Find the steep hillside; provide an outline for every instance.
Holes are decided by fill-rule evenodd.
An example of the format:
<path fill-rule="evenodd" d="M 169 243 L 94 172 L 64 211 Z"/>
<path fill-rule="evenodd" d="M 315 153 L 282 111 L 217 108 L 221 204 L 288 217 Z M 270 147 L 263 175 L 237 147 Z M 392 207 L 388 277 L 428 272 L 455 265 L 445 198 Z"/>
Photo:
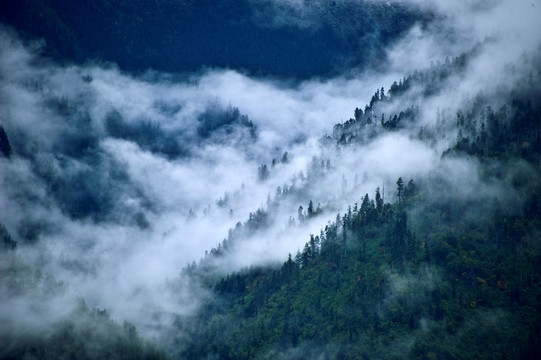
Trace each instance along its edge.
<path fill-rule="evenodd" d="M 520 91 L 513 85 L 506 98 L 474 98 L 452 119 L 438 113 L 438 123 L 432 128 L 420 127 L 423 102 L 417 100 L 436 94 L 449 76 L 462 72 L 476 52 L 472 52 L 394 83 L 386 96 L 383 88 L 377 91 L 364 111 L 355 109 L 355 118 L 334 127 L 333 135 L 321 139 L 338 147 L 355 149 L 388 133 L 407 130 L 421 141 L 434 146 L 443 134 L 458 134 L 450 148 L 441 152 L 442 162 L 477 162 L 480 180 L 477 189 L 464 182 L 456 182 L 452 174 L 436 173 L 407 182 L 401 178 L 397 180 L 393 203 L 384 202 L 379 187 L 372 199 L 367 194 L 325 226 L 280 267 L 252 267 L 211 282 L 216 298 L 202 307 L 198 316 L 179 321 L 180 334 L 189 333 L 188 340 L 175 342 L 183 358 L 194 359 L 208 357 L 245 359 L 262 358 L 305 358 L 458 359 L 471 358 L 532 359 L 541 353 L 541 317 L 541 244 L 539 240 L 541 209 L 539 162 L 541 154 L 541 103 L 535 97 L 539 82 L 519 80 Z M 186 267 L 185 275 L 205 279 L 214 258 L 224 257 L 237 243 L 233 236 L 198 264 Z M 306 212 L 299 211 L 299 221 L 317 216 L 324 209 L 315 211 L 311 200 Z M 507 185 L 506 193 L 486 188 L 498 183 Z M 392 106 L 398 114 L 385 116 L 382 111 Z M 402 95 L 417 87 L 417 99 Z"/>
<path fill-rule="evenodd" d="M 541 70 L 540 1 L 463 2 L 404 0 L 354 0 L 96 1 L 24 0 L 0 2 L 0 33 L 0 359 L 27 358 L 326 359 L 538 359 L 541 352 Z"/>

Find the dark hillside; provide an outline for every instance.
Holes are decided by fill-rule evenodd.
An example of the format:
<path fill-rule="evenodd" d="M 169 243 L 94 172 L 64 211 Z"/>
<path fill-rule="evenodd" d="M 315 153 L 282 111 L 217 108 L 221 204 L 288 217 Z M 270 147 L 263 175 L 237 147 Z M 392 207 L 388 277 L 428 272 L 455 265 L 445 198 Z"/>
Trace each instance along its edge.
<path fill-rule="evenodd" d="M 257 4 L 257 16 L 253 4 L 248 0 L 194 1 L 190 0 L 178 1 L 167 0 L 109 1 L 12 0 L 5 0 L 0 3 L 0 21 L 24 32 L 29 36 L 45 39 L 48 45 L 47 51 L 59 58 L 80 61 L 95 59 L 114 62 L 127 71 L 143 71 L 149 68 L 171 72 L 197 71 L 206 67 L 240 69 L 252 74 L 304 78 L 329 74 L 346 66 L 380 63 L 385 45 L 396 39 L 418 20 L 429 18 L 400 5 L 381 5 L 368 2 L 357 4 L 352 3 L 328 4 L 321 9 L 317 3 L 312 6 L 313 17 L 305 20 L 315 24 L 300 28 L 290 21 L 277 25 L 273 24 L 271 4 Z"/>

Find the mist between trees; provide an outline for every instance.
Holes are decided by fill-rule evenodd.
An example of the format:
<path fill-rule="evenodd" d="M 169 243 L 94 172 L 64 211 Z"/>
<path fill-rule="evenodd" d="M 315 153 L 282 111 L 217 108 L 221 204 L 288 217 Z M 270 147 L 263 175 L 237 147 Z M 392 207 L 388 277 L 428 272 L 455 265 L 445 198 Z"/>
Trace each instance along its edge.
<path fill-rule="evenodd" d="M 232 70 L 209 70 L 183 77 L 153 72 L 132 76 L 111 65 L 61 65 L 40 55 L 38 46 L 19 40 L 11 30 L 2 30 L 0 130 L 0 237 L 2 241 L 2 337 L 4 358 L 30 356 L 49 358 L 72 355 L 77 357 L 288 358 L 532 358 L 539 350 L 539 135 L 539 37 L 534 33 L 537 7 L 505 1 L 487 8 L 440 4 L 430 9 L 443 16 L 425 26 L 415 26 L 386 47 L 381 70 L 349 69 L 347 75 L 294 82 L 251 76 Z M 504 17 L 512 9 L 522 17 Z"/>

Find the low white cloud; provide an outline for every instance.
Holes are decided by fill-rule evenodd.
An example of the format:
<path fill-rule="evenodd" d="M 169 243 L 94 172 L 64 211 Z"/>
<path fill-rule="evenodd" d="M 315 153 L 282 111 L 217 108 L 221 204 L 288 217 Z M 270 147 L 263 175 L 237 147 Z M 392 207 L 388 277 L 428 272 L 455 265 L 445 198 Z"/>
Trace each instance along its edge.
<path fill-rule="evenodd" d="M 455 134 L 444 134 L 437 149 L 415 139 L 415 133 L 408 128 L 341 150 L 321 147 L 318 141 L 336 123 L 348 120 L 356 107 L 363 108 L 377 88 L 388 85 L 415 70 L 468 50 L 478 42 L 485 43 L 462 76 L 451 77 L 443 91 L 427 99 L 420 111 L 424 124 L 433 124 L 439 108 L 453 113 L 470 95 L 500 84 L 510 84 L 516 76 L 503 71 L 508 63 L 517 65 L 520 76 L 530 69 L 521 69 L 521 55 L 540 46 L 539 1 L 455 2 L 410 1 L 419 6 L 428 6 L 442 16 L 439 22 L 426 27 L 417 26 L 388 50 L 389 72 L 381 73 L 358 69 L 334 78 L 293 83 L 284 80 L 253 78 L 236 71 L 208 71 L 194 75 L 187 81 L 175 81 L 166 75 L 155 78 L 130 76 L 113 67 L 87 66 L 64 67 L 40 60 L 37 48 L 28 48 L 9 32 L 0 31 L 0 120 L 7 132 L 16 155 L 9 159 L 0 159 L 0 207 L 10 211 L 0 213 L 0 220 L 18 241 L 25 242 L 21 224 L 37 226 L 37 244 L 20 246 L 18 251 L 28 264 L 41 268 L 66 281 L 93 306 L 111 308 L 112 315 L 132 321 L 148 330 L 165 321 L 155 314 L 167 316 L 192 312 L 206 292 L 192 284 L 183 283 L 177 276 L 184 265 L 200 259 L 205 252 L 228 237 L 228 230 L 247 220 L 250 213 L 266 206 L 269 194 L 273 197 L 278 186 L 295 184 L 302 188 L 299 172 L 306 170 L 315 155 L 331 162 L 331 169 L 303 190 L 303 199 L 292 196 L 282 201 L 272 226 L 239 242 L 230 255 L 220 260 L 224 272 L 255 264 L 281 263 L 331 220 L 367 193 L 372 195 L 377 187 L 384 188 L 387 201 L 393 198 L 396 178 L 411 179 L 443 173 L 452 181 L 460 181 L 468 197 L 485 182 L 475 173 L 478 164 L 468 159 L 440 159 L 441 150 L 453 142 Z M 197 138 L 198 118 L 210 108 L 225 108 L 237 106 L 258 128 L 258 137 L 241 145 L 231 141 L 204 141 Z M 110 135 L 107 120 L 116 111 L 124 123 L 135 126 L 146 121 L 157 125 L 164 135 L 192 151 L 188 156 L 168 157 L 131 139 Z M 72 189 L 58 190 L 63 186 L 78 187 L 99 197 L 97 207 L 110 202 L 103 217 L 77 216 L 78 203 L 72 199 L 93 200 Z M 308 222 L 289 227 L 289 217 L 296 218 L 299 204 L 306 208 L 309 199 L 332 210 Z M 275 166 L 268 181 L 258 181 L 257 166 L 280 158 L 288 150 L 291 162 Z M 481 187 L 487 197 L 502 190 L 499 184 Z M 284 4 L 301 12 L 302 1 Z M 222 208 L 215 203 L 227 194 L 230 200 Z M 69 152 L 77 143 L 77 156 Z"/>

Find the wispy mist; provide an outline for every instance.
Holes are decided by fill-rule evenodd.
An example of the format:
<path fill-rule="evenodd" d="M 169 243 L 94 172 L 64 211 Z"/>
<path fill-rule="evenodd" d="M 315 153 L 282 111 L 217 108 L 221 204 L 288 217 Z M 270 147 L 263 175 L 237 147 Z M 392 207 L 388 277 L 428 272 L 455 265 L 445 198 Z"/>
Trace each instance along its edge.
<path fill-rule="evenodd" d="M 340 212 L 380 186 L 388 199 L 393 197 L 396 178 L 436 178 L 443 173 L 450 184 L 461 182 L 463 192 L 489 198 L 500 193 L 506 184 L 487 181 L 477 174 L 478 164 L 470 159 L 441 159 L 441 151 L 454 143 L 457 134 L 441 131 L 436 145 L 417 139 L 417 125 L 380 136 L 353 147 L 339 149 L 318 140 L 332 132 L 333 124 L 353 118 L 353 110 L 368 103 L 374 91 L 434 62 L 443 62 L 480 46 L 462 74 L 450 77 L 442 90 L 426 99 L 419 112 L 424 126 L 437 128 L 437 113 L 443 109 L 453 116 L 473 96 L 481 92 L 495 96 L 531 70 L 531 62 L 519 60 L 538 50 L 541 39 L 539 23 L 540 1 L 507 1 L 468 3 L 409 1 L 399 2 L 431 9 L 439 19 L 428 26 L 416 26 L 387 50 L 387 72 L 350 68 L 344 75 L 329 79 L 298 82 L 250 77 L 236 70 L 209 70 L 179 79 L 169 74 L 148 73 L 135 78 L 112 65 L 63 66 L 40 57 L 40 44 L 23 43 L 10 30 L 0 32 L 0 121 L 8 135 L 15 155 L 0 160 L 0 220 L 20 245 L 16 256 L 27 264 L 50 273 L 67 284 L 75 297 L 84 297 L 91 306 L 107 307 L 116 318 L 129 320 L 147 330 L 169 323 L 175 315 L 190 314 L 208 292 L 179 276 L 180 270 L 228 237 L 228 232 L 258 209 L 267 210 L 279 187 L 293 186 L 303 195 L 284 198 L 272 214 L 271 226 L 242 238 L 216 267 L 224 273 L 252 265 L 281 263 Z M 308 199 L 322 206 L 322 214 L 303 223 L 298 220 L 298 206 L 306 208 Z M 293 8 L 301 26 L 309 26 L 311 18 L 299 3 L 277 1 L 275 6 Z M 307 185 L 300 176 L 308 176 L 314 158 L 330 164 Z M 2 307 L 3 317 L 23 327 L 34 321 Z M 418 88 L 402 96 L 407 106 L 418 105 Z M 271 169 L 267 179 L 259 179 L 257 169 L 263 163 Z M 203 135 L 197 130 L 205 120 L 216 126 Z M 271 167 L 272 159 L 280 159 L 287 150 L 290 160 Z M 8 306 L 26 307 L 24 300 L 12 297 Z M 401 109 L 389 105 L 377 110 L 388 115 Z M 48 304 L 55 315 L 55 301 Z"/>

